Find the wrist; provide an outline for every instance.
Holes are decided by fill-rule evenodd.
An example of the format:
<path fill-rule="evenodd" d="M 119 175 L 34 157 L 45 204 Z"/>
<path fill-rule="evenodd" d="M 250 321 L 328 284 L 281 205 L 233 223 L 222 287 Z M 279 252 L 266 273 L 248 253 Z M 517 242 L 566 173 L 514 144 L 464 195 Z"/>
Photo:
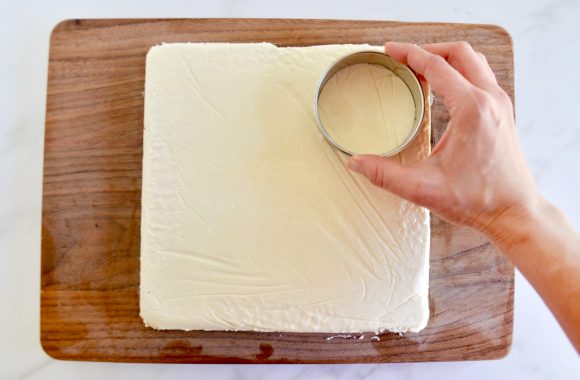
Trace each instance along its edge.
<path fill-rule="evenodd" d="M 496 215 L 481 231 L 500 249 L 508 249 L 513 246 L 530 240 L 536 233 L 542 222 L 557 211 L 549 202 L 539 195 L 535 195 L 526 201 L 507 207 Z"/>

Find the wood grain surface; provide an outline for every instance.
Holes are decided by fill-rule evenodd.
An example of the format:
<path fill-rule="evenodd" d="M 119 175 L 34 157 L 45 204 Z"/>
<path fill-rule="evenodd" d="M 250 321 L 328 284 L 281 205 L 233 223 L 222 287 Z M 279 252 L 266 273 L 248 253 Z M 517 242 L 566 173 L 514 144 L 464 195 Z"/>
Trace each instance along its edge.
<path fill-rule="evenodd" d="M 427 328 L 417 334 L 380 334 L 380 341 L 344 339 L 327 340 L 328 334 L 178 331 L 157 331 L 144 326 L 138 314 L 141 174 L 145 56 L 150 46 L 164 42 L 271 42 L 281 46 L 302 46 L 339 43 L 360 43 L 381 44 L 389 40 L 409 41 L 420 44 L 438 41 L 466 40 L 486 55 L 502 87 L 513 97 L 513 55 L 511 39 L 505 30 L 495 26 L 479 25 L 364 21 L 250 19 L 127 19 L 123 20 L 67 20 L 57 25 L 51 34 L 46 117 L 42 228 L 41 341 L 44 350 L 55 359 L 140 362 L 235 363 L 335 363 L 435 361 L 493 359 L 505 356 L 512 341 L 514 269 L 481 235 L 469 229 L 448 224 L 433 215 L 432 222 L 430 277 L 430 319 Z M 433 143 L 441 136 L 449 118 L 437 96 L 432 109 Z"/>

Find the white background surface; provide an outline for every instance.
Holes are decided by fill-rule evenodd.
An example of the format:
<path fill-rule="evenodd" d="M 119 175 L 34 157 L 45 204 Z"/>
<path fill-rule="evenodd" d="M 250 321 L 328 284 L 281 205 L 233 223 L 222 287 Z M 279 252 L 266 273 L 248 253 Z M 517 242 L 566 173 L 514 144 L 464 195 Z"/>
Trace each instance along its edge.
<path fill-rule="evenodd" d="M 455 378 L 565 379 L 580 379 L 580 360 L 552 316 L 526 281 L 518 273 L 516 280 L 514 341 L 511 352 L 505 360 L 484 362 L 432 363 L 381 365 L 311 365 L 307 366 L 269 365 L 155 365 L 59 362 L 46 356 L 39 346 L 39 300 L 41 196 L 44 117 L 49 33 L 56 23 L 65 18 L 144 17 L 272 17 L 366 19 L 490 23 L 502 25 L 512 34 L 515 43 L 516 103 L 517 123 L 522 144 L 538 184 L 546 197 L 566 212 L 576 228 L 580 230 L 580 115 L 577 95 L 580 88 L 580 2 L 575 0 L 539 1 L 483 1 L 471 2 L 447 0 L 436 1 L 285 1 L 277 4 L 273 1 L 167 1 L 145 4 L 141 1 L 2 1 L 0 5 L 2 42 L 0 60 L 0 379 L 182 379 L 214 378 L 251 379 L 269 378 L 282 379 L 386 379 L 451 379 Z"/>

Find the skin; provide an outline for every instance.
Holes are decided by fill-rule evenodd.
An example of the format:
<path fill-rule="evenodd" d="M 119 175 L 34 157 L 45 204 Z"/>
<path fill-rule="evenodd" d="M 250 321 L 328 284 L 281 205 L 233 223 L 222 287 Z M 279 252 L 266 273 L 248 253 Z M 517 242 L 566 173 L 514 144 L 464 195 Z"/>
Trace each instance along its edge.
<path fill-rule="evenodd" d="M 438 95 L 442 96 L 450 117 L 446 131 L 427 159 L 412 166 L 405 166 L 397 160 L 369 155 L 351 157 L 348 163 L 350 169 L 367 177 L 372 183 L 431 210 L 450 222 L 470 226 L 480 231 L 515 265 L 534 287 L 554 314 L 575 348 L 580 354 L 580 237 L 561 212 L 543 198 L 539 192 L 524 158 L 516 133 L 512 101 L 498 84 L 485 56 L 464 42 L 437 43 L 421 46 L 390 42 L 385 47 L 387 54 L 408 65 L 427 80 Z"/>

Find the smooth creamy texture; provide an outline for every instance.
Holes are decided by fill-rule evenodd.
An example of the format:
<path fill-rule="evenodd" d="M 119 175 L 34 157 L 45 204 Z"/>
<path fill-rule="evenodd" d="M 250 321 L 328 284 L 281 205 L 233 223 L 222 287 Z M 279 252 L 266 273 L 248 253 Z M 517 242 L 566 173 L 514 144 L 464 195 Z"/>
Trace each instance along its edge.
<path fill-rule="evenodd" d="M 336 58 L 350 52 L 370 49 L 368 45 L 342 45 L 299 48 L 280 48 L 265 44 L 169 44 L 153 47 L 147 55 L 142 203 L 140 311 L 146 324 L 157 329 L 246 330 L 302 332 L 419 331 L 428 320 L 428 274 L 429 212 L 369 184 L 364 178 L 345 169 L 346 156 L 330 146 L 318 132 L 313 116 L 312 105 L 316 81 L 327 66 Z M 428 128 L 399 159 L 409 163 L 425 156 L 430 148 Z"/>
<path fill-rule="evenodd" d="M 335 142 L 347 150 L 359 154 L 380 154 L 388 152 L 400 146 L 409 136 L 412 131 L 415 119 L 415 109 L 414 102 L 411 92 L 405 83 L 389 69 L 379 65 L 362 63 L 349 66 L 341 70 L 331 77 L 324 87 L 319 98 L 319 108 L 320 118 L 327 132 Z"/>

